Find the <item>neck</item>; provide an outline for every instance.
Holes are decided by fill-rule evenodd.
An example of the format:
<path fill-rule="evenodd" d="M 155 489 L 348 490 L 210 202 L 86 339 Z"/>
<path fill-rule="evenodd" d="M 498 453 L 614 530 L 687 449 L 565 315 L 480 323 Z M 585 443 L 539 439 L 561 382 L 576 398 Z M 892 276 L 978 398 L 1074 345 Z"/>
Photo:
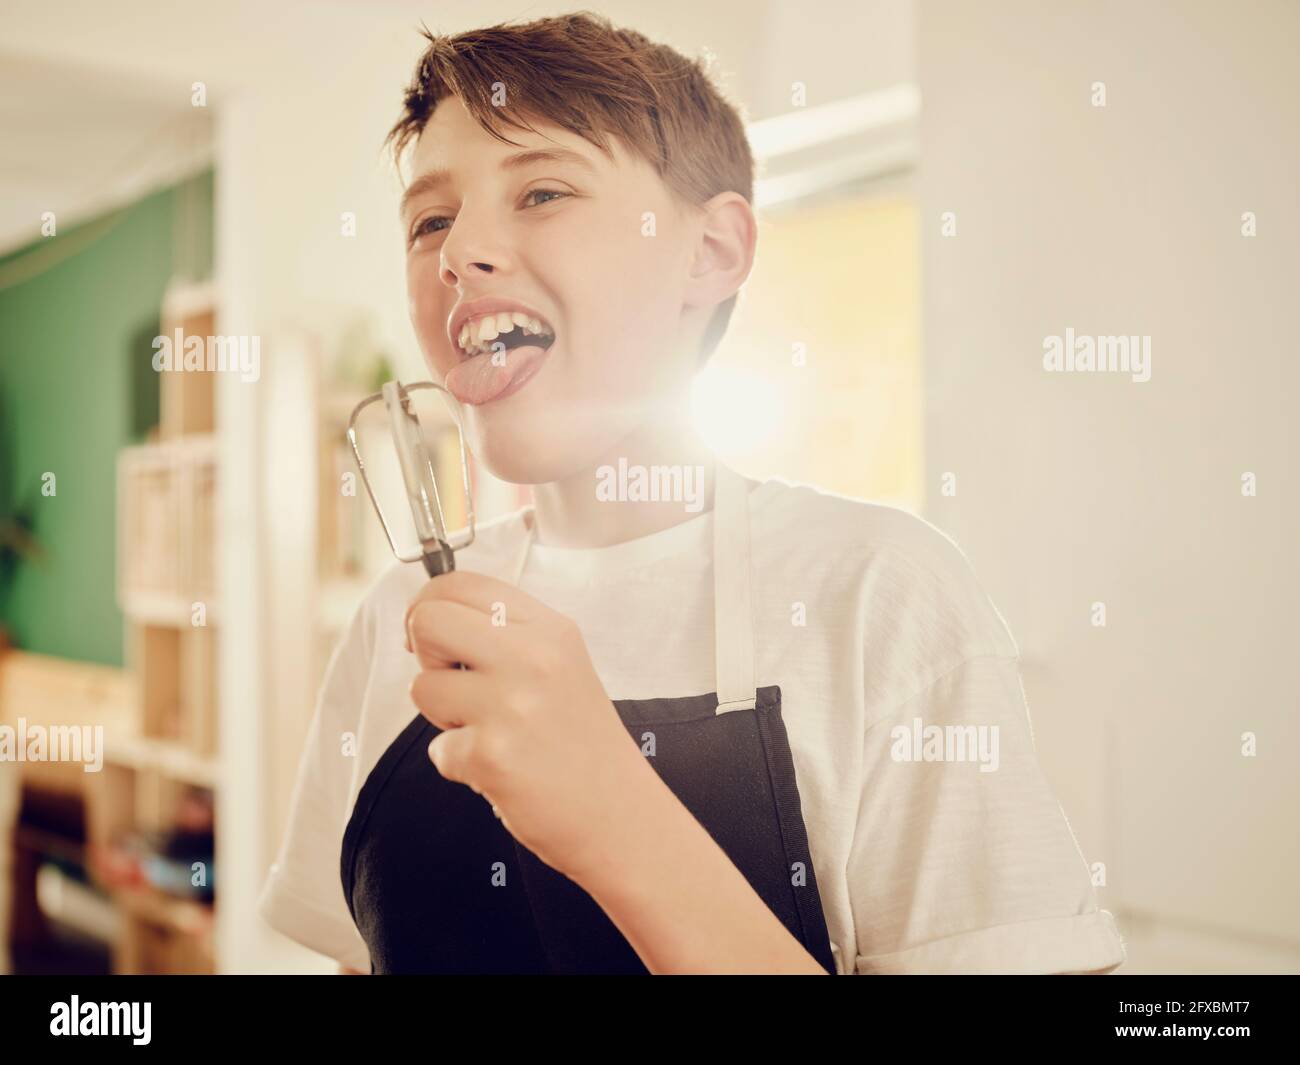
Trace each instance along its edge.
<path fill-rule="evenodd" d="M 591 548 L 607 546 L 646 536 L 686 521 L 713 507 L 713 456 L 685 415 L 667 419 L 649 419 L 642 427 L 567 479 L 533 486 L 537 544 L 573 548 Z M 680 472 L 680 478 L 665 478 L 664 482 L 689 486 L 690 498 L 660 500 L 610 499 L 597 488 L 603 484 L 618 491 L 620 465 L 629 472 L 625 483 L 630 489 L 637 472 L 666 468 Z"/>

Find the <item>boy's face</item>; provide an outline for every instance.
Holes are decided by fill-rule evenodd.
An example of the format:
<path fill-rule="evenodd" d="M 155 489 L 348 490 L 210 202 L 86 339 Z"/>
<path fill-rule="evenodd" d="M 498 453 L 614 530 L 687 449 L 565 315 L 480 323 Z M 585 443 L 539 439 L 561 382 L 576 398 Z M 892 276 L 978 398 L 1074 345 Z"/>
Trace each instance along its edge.
<path fill-rule="evenodd" d="M 684 391 L 695 368 L 698 339 L 713 306 L 691 306 L 691 265 L 700 231 L 698 218 L 681 208 L 650 166 L 615 142 L 613 162 L 591 143 L 554 125 L 534 122 L 542 136 L 522 130 L 504 130 L 519 147 L 496 140 L 476 123 L 457 97 L 439 103 L 416 144 L 403 224 L 406 235 L 409 308 L 416 335 L 432 374 L 461 398 L 466 432 L 475 455 L 497 476 L 513 483 L 546 483 L 579 474 L 615 456 L 619 445 L 675 392 Z M 541 319 L 555 341 L 467 356 L 449 333 L 449 321 L 471 301 L 496 297 L 521 303 Z M 517 156 L 541 149 L 577 155 L 518 163 Z M 432 186 L 426 179 L 437 170 L 446 176 Z"/>

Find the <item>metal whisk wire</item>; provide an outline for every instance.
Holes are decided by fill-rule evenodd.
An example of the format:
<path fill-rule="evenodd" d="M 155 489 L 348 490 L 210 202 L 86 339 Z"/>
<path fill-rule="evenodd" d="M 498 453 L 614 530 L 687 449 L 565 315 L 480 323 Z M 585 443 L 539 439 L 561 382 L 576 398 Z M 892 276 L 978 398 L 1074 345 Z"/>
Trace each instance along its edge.
<path fill-rule="evenodd" d="M 430 577 L 455 569 L 454 552 L 472 544 L 475 536 L 475 520 L 463 426 L 455 401 L 447 403 L 456 426 L 460 455 L 461 475 L 468 522 L 467 536 L 453 545 L 447 532 L 433 464 L 422 433 L 418 416 L 412 406 L 411 394 L 424 390 L 434 390 L 450 396 L 445 388 L 430 381 L 403 385 L 397 381 L 389 381 L 380 392 L 364 398 L 353 410 L 348 421 L 347 436 L 368 494 L 395 558 L 403 562 L 422 561 Z M 391 526 L 367 473 L 358 438 L 357 421 L 362 412 L 376 402 L 383 402 L 387 410 L 392 441 L 396 451 L 407 498 L 421 549 L 419 554 L 405 555 L 399 550 Z"/>

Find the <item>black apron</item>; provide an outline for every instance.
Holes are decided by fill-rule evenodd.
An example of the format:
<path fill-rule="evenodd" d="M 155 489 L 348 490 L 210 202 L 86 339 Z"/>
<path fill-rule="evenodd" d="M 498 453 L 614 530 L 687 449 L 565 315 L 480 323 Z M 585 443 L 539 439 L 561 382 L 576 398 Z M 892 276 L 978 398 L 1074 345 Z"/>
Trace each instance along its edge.
<path fill-rule="evenodd" d="M 426 751 L 439 729 L 418 713 L 380 758 L 360 790 L 344 835 L 340 865 L 344 896 L 370 954 L 372 973 L 487 974 L 645 974 L 648 969 L 590 895 L 514 840 L 484 798 L 462 784 L 441 777 Z M 717 463 L 713 524 L 717 692 L 690 697 L 619 700 L 612 703 L 633 739 L 643 748 L 647 732 L 654 736 L 653 768 L 734 863 L 767 906 L 828 973 L 836 972 L 811 859 L 778 686 L 755 688 L 747 487 L 738 474 Z"/>

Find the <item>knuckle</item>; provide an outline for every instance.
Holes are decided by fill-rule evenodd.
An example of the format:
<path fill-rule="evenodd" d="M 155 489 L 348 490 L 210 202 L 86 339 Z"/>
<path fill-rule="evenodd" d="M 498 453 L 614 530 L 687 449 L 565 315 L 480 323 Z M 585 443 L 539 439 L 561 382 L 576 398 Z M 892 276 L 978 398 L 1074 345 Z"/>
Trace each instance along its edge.
<path fill-rule="evenodd" d="M 407 692 L 413 705 L 427 718 L 435 724 L 443 720 L 443 716 L 438 712 L 442 702 L 436 690 L 438 678 L 434 671 L 422 671 L 412 681 Z"/>
<path fill-rule="evenodd" d="M 551 674 L 555 665 L 553 652 L 544 644 L 538 643 L 529 647 L 525 655 L 524 665 L 531 676 L 537 678 L 545 678 Z M 522 698 L 523 692 L 516 691 L 511 693 L 513 699 Z"/>
<path fill-rule="evenodd" d="M 505 696 L 505 709 L 515 717 L 526 717 L 532 714 L 537 708 L 540 700 L 533 685 L 516 685 Z"/>
<path fill-rule="evenodd" d="M 425 600 L 418 603 L 412 608 L 408 621 L 408 627 L 414 642 L 426 642 L 433 639 L 440 626 L 440 619 L 442 612 L 442 604 L 432 600 Z"/>

